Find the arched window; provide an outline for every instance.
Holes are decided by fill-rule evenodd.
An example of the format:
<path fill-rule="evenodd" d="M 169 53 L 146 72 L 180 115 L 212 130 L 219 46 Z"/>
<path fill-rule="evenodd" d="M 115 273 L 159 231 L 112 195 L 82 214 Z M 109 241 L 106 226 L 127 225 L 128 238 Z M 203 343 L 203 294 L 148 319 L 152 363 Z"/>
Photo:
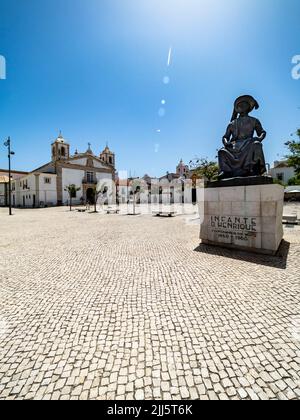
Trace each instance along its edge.
<path fill-rule="evenodd" d="M 63 147 L 61 147 L 61 156 L 63 156 L 64 158 L 65 154 L 65 148 Z"/>
<path fill-rule="evenodd" d="M 109 163 L 112 164 L 113 164 L 113 160 L 112 157 L 109 157 Z"/>

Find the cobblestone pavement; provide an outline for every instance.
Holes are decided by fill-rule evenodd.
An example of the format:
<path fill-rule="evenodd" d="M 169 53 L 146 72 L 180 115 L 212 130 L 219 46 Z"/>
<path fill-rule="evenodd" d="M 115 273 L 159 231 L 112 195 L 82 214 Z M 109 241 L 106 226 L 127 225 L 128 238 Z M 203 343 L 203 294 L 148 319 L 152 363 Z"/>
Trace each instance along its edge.
<path fill-rule="evenodd" d="M 299 228 L 286 229 L 286 240 L 292 244 L 283 246 L 280 257 L 259 256 L 199 246 L 199 225 L 185 223 L 184 218 L 161 219 L 148 216 L 134 217 L 111 215 L 70 213 L 62 209 L 16 210 L 11 219 L 0 209 L 0 399 L 233 399 L 300 399 L 300 314 L 299 271 L 300 251 Z"/>

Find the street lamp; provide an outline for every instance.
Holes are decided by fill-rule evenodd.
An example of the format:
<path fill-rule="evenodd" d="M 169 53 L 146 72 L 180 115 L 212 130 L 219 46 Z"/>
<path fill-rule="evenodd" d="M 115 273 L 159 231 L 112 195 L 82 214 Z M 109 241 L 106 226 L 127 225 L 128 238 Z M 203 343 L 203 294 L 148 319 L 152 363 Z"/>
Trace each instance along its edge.
<path fill-rule="evenodd" d="M 11 156 L 15 154 L 12 150 L 11 152 L 11 140 L 9 136 L 7 140 L 4 144 L 4 146 L 8 148 L 8 154 L 9 172 L 9 210 L 9 214 L 11 217 L 12 213 L 11 194 Z"/>

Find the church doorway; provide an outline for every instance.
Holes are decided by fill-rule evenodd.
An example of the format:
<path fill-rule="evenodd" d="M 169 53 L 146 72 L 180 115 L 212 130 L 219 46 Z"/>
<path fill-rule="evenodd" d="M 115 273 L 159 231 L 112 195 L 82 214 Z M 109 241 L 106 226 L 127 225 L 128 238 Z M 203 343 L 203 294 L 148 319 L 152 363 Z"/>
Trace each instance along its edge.
<path fill-rule="evenodd" d="M 95 194 L 93 189 L 92 188 L 88 188 L 90 189 L 87 189 L 86 195 L 86 199 L 87 203 L 91 204 L 91 205 L 95 204 Z"/>

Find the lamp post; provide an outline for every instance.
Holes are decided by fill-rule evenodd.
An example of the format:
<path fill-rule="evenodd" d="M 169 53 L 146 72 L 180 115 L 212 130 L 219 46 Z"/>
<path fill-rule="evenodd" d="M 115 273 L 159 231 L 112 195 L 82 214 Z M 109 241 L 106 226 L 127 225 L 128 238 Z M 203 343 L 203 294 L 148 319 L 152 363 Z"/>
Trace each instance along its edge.
<path fill-rule="evenodd" d="M 4 146 L 8 148 L 8 154 L 9 172 L 9 194 L 8 198 L 9 204 L 9 214 L 10 216 L 12 215 L 12 211 L 11 194 L 11 156 L 15 154 L 12 150 L 11 152 L 11 140 L 9 136 L 7 140 L 4 144 Z"/>

